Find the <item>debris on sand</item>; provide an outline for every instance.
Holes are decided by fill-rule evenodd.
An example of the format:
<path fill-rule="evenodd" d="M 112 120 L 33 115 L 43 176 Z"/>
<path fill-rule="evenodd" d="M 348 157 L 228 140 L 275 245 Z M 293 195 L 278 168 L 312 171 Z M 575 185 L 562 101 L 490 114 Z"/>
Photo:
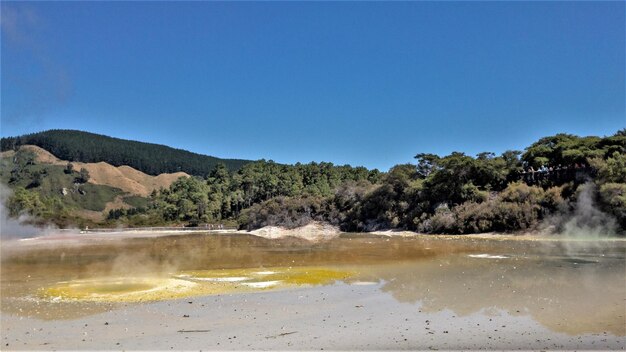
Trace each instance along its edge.
<path fill-rule="evenodd" d="M 499 255 L 481 254 L 470 254 L 469 257 L 474 258 L 493 259 L 506 259 L 510 257 L 508 257 L 503 255 Z"/>
<path fill-rule="evenodd" d="M 264 337 L 267 339 L 273 338 L 274 339 L 278 337 L 280 337 L 288 335 L 297 333 L 297 331 L 290 331 L 292 332 L 287 332 L 276 335 L 268 336 Z"/>

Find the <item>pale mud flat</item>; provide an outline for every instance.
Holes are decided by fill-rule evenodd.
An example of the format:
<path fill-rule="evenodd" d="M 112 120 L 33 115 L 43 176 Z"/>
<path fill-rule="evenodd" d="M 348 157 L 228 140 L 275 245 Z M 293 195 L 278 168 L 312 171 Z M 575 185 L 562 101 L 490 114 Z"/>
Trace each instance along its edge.
<path fill-rule="evenodd" d="M 169 236 L 183 236 L 193 234 L 222 235 L 237 234 L 246 234 L 268 239 L 283 239 L 288 237 L 315 242 L 328 241 L 343 235 L 337 226 L 319 222 L 313 222 L 303 226 L 292 228 L 286 228 L 278 226 L 268 226 L 250 231 L 242 231 L 231 229 L 210 229 L 202 228 L 179 230 L 172 229 L 162 230 L 155 230 L 148 228 L 139 228 L 135 229 L 129 228 L 103 232 L 97 230 L 85 231 L 77 229 L 71 230 L 56 230 L 52 229 L 46 230 L 44 235 L 36 237 L 26 238 L 9 241 L 5 241 L 4 245 L 16 247 L 35 246 L 45 246 L 55 243 L 66 245 L 84 245 L 90 242 L 117 241 L 121 239 L 162 237 Z M 547 235 L 538 233 L 514 234 L 492 233 L 486 233 L 463 235 L 439 235 L 425 234 L 411 231 L 393 230 L 373 231 L 365 233 L 365 235 L 387 237 L 420 237 L 434 239 L 456 239 L 461 238 L 470 239 L 532 241 L 585 241 L 586 239 Z M 626 242 L 626 238 L 612 238 L 611 241 L 619 241 Z M 592 238 L 588 240 L 597 240 L 597 238 Z"/>
<path fill-rule="evenodd" d="M 77 229 L 69 230 L 56 230 L 54 229 L 46 230 L 44 235 L 18 239 L 14 238 L 3 241 L 3 245 L 17 249 L 31 247 L 37 247 L 55 246 L 59 245 L 68 246 L 74 245 L 79 246 L 87 245 L 91 242 L 120 241 L 118 240 L 137 238 L 150 238 L 171 236 L 197 234 L 221 235 L 237 233 L 237 230 L 208 230 L 204 228 L 200 228 L 192 230 L 151 230 L 150 229 L 121 229 L 117 231 L 98 232 L 97 230 L 86 231 Z"/>
<path fill-rule="evenodd" d="M 422 350 L 513 349 L 622 350 L 626 347 L 626 245 L 622 240 L 581 243 L 527 241 L 446 236 L 388 236 L 343 234 L 323 242 L 293 237 L 270 239 L 244 234 L 214 236 L 189 234 L 152 238 L 125 238 L 118 241 L 91 241 L 81 246 L 63 245 L 61 240 L 54 247 L 2 248 L 1 350 L 240 350 L 261 349 L 284 350 Z M 37 296 L 41 289 L 68 280 L 87 280 L 104 275 L 126 278 L 151 272 L 183 278 L 203 270 L 225 270 L 226 275 L 196 282 L 238 285 L 253 271 L 262 280 L 273 282 L 276 271 L 289 266 L 336 269 L 351 273 L 349 277 L 327 284 L 307 285 L 275 290 L 268 285 L 248 286 L 243 291 L 214 294 L 194 294 L 178 299 L 130 303 L 64 301 Z"/>
<path fill-rule="evenodd" d="M 284 350 L 353 350 L 504 349 L 601 349 L 624 349 L 625 338 L 603 333 L 575 335 L 554 332 L 538 324 L 530 316 L 520 315 L 515 316 L 502 311 L 481 312 L 460 316 L 449 310 L 430 313 L 423 312 L 419 304 L 400 303 L 388 294 L 381 294 L 379 285 L 337 285 L 330 287 L 319 287 L 277 292 L 213 296 L 129 306 L 124 308 L 79 319 L 56 321 L 45 321 L 2 314 L 3 350 L 191 350 L 240 350 L 261 349 Z"/>
<path fill-rule="evenodd" d="M 70 230 L 63 230 L 49 229 L 39 236 L 5 241 L 5 245 L 14 247 L 35 246 L 45 246 L 50 244 L 81 245 L 99 241 L 116 241 L 121 239 L 140 238 L 148 238 L 195 234 L 222 235 L 238 233 L 243 233 L 269 239 L 279 239 L 287 237 L 297 238 L 315 242 L 325 241 L 338 237 L 341 233 L 338 227 L 318 222 L 314 222 L 303 226 L 291 229 L 277 226 L 268 226 L 252 231 L 240 231 L 232 229 L 209 229 L 200 227 L 177 230 L 173 229 L 161 230 L 155 230 L 148 228 L 120 228 L 119 230 L 101 231 L 97 229 L 85 230 L 74 229 Z"/>

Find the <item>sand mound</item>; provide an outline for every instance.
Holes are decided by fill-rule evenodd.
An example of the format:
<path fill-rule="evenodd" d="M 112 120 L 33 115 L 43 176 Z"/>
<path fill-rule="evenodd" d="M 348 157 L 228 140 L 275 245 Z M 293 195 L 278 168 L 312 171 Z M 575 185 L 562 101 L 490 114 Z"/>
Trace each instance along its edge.
<path fill-rule="evenodd" d="M 68 163 L 59 159 L 55 156 L 46 150 L 37 146 L 33 145 L 24 145 L 20 147 L 21 150 L 25 150 L 34 153 L 36 157 L 36 161 L 42 163 L 58 165 L 65 165 Z"/>
<path fill-rule="evenodd" d="M 156 189 L 157 190 L 162 187 L 167 188 L 176 180 L 181 177 L 189 177 L 189 175 L 183 172 L 171 173 L 166 173 L 155 176 L 148 175 L 129 166 L 124 165 L 116 168 L 121 172 L 123 176 L 140 184 L 144 186 L 147 190 L 149 194 L 152 190 Z"/>
<path fill-rule="evenodd" d="M 89 183 L 111 186 L 132 194 L 147 197 L 153 190 L 157 190 L 162 187 L 167 188 L 176 180 L 181 177 L 189 177 L 189 175 L 183 172 L 179 172 L 170 174 L 166 173 L 155 176 L 148 175 L 129 166 L 123 166 L 115 167 L 105 162 L 91 163 L 72 162 L 75 170 L 86 169 L 90 175 Z M 67 165 L 68 162 L 61 160 L 46 150 L 36 146 L 30 145 L 20 147 L 36 154 L 36 161 L 47 164 L 60 165 Z"/>
<path fill-rule="evenodd" d="M 315 242 L 331 239 L 337 237 L 340 233 L 339 229 L 335 226 L 317 222 L 313 222 L 304 226 L 292 229 L 287 229 L 282 227 L 272 226 L 268 226 L 255 230 L 249 232 L 256 236 L 272 239 L 290 237 L 294 237 L 304 239 Z"/>
<path fill-rule="evenodd" d="M 15 151 L 13 150 L 8 150 L 6 151 L 0 152 L 0 158 L 11 158 L 15 155 Z"/>

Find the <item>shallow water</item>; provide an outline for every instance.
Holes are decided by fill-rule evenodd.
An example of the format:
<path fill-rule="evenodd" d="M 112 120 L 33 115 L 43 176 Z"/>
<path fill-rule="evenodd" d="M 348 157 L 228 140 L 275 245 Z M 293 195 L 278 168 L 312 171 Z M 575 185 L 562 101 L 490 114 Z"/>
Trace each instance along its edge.
<path fill-rule="evenodd" d="M 122 239 L 111 241 L 32 241 L 2 243 L 1 307 L 3 312 L 47 320 L 76 318 L 147 301 L 174 299 L 209 295 L 266 292 L 339 283 L 353 285 L 375 285 L 399 302 L 419 306 L 423 312 L 451 311 L 458 316 L 504 312 L 514 316 L 526 316 L 552 331 L 575 335 L 593 333 L 608 333 L 618 336 L 626 335 L 624 312 L 626 308 L 626 241 L 538 241 L 482 239 L 458 236 L 382 237 L 358 234 L 346 235 L 320 244 L 291 238 L 271 240 L 243 234 L 216 235 L 191 234 L 162 237 Z"/>

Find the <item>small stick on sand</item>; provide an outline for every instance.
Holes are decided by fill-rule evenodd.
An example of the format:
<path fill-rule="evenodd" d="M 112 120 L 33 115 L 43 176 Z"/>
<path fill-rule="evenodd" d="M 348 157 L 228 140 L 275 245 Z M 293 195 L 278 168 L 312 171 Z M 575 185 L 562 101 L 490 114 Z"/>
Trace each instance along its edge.
<path fill-rule="evenodd" d="M 210 332 L 210 330 L 178 330 L 177 332 L 181 333 L 185 333 L 200 332 Z"/>
<path fill-rule="evenodd" d="M 293 331 L 291 332 L 287 332 L 276 335 L 271 336 L 267 336 L 264 338 L 268 339 L 271 338 L 275 338 L 283 336 L 292 334 L 297 333 L 297 331 Z"/>

